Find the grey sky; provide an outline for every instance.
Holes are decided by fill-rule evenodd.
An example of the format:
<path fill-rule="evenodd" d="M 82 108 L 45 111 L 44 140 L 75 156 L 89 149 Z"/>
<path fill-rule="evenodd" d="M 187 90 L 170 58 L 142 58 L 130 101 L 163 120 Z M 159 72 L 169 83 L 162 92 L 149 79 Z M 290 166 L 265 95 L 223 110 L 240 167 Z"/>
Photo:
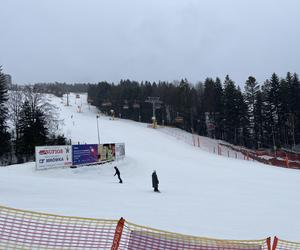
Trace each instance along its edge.
<path fill-rule="evenodd" d="M 13 80 L 18 83 L 41 82 L 95 82 L 104 80 L 116 82 L 125 78 L 140 80 L 174 80 L 184 78 L 196 82 L 205 78 L 218 76 L 223 79 L 227 73 L 241 86 L 249 75 L 254 75 L 260 82 L 270 76 L 273 71 L 283 76 L 289 71 L 300 73 L 300 0 L 294 0 L 95 0 L 0 0 L 0 63 L 5 71 L 13 76 Z"/>

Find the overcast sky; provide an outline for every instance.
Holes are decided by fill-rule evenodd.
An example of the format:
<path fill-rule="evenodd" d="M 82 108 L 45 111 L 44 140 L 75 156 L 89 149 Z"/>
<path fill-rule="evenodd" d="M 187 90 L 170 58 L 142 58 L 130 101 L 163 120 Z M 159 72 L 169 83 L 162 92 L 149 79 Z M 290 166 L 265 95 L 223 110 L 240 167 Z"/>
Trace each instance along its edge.
<path fill-rule="evenodd" d="M 219 76 L 222 80 L 227 73 L 241 86 L 249 75 L 253 75 L 261 82 L 275 72 L 283 76 L 289 71 L 300 73 L 300 0 L 294 0 L 0 0 L 0 64 L 5 72 L 11 74 L 15 83 L 50 82 L 97 82 L 103 80 L 118 82 L 120 79 L 147 80 L 153 81 L 166 80 L 170 81 L 185 78 L 194 83 L 205 78 Z"/>

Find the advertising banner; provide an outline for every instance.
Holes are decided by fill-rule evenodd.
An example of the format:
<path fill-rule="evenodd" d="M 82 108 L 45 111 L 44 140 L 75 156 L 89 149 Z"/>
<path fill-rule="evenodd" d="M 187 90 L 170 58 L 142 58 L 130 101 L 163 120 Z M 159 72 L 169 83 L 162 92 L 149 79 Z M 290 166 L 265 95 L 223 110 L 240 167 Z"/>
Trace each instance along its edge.
<path fill-rule="evenodd" d="M 115 144 L 102 144 L 98 146 L 98 150 L 99 162 L 110 161 L 115 160 Z"/>
<path fill-rule="evenodd" d="M 96 144 L 85 144 L 83 145 L 72 145 L 72 153 L 73 165 L 78 165 L 94 163 L 98 162 L 98 145 Z"/>
<path fill-rule="evenodd" d="M 123 159 L 125 156 L 125 143 L 116 143 L 115 146 L 115 156 L 116 160 Z"/>
<path fill-rule="evenodd" d="M 36 169 L 40 170 L 41 169 L 46 169 L 60 167 L 71 166 L 72 164 L 72 150 L 71 146 L 65 145 L 63 146 L 43 146 L 35 147 L 36 167 Z"/>

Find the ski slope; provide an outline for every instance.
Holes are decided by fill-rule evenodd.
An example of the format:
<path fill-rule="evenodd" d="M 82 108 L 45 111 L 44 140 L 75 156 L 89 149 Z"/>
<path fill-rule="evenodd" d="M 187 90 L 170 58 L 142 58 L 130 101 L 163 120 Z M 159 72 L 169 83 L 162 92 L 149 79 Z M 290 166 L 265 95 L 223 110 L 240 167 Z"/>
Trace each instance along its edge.
<path fill-rule="evenodd" d="M 100 142 L 126 142 L 126 159 L 116 163 L 120 171 L 124 184 L 119 184 L 113 168 L 114 164 L 109 164 L 71 169 L 70 168 L 35 171 L 35 163 L 29 163 L 0 168 L 0 204 L 12 207 L 56 214 L 113 219 L 124 218 L 134 223 L 179 233 L 227 239 L 256 239 L 276 235 L 287 240 L 300 241 L 300 191 L 300 171 L 296 170 L 273 167 L 253 162 L 219 156 L 193 146 L 171 135 L 170 130 L 148 128 L 146 124 L 121 119 L 113 120 L 101 115 L 99 121 Z M 70 95 L 70 106 L 65 106 L 66 100 L 51 96 L 52 102 L 59 107 L 60 117 L 65 123 L 60 129 L 75 143 L 98 143 L 96 116 L 98 110 L 87 104 L 86 95 L 82 94 L 78 100 L 74 95 Z M 161 193 L 154 193 L 151 184 L 151 175 L 153 170 L 157 171 Z M 78 105 L 82 105 L 82 113 L 77 113 Z"/>

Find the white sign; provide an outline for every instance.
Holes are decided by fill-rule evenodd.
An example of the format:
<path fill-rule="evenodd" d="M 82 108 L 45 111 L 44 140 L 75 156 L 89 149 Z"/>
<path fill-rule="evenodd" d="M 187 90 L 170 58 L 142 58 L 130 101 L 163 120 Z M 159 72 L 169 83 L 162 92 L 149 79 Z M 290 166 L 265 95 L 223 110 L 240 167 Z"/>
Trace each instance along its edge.
<path fill-rule="evenodd" d="M 116 143 L 115 146 L 115 152 L 116 160 L 123 159 L 125 156 L 125 143 Z"/>
<path fill-rule="evenodd" d="M 43 146 L 37 147 L 35 148 L 36 164 L 36 169 L 41 170 L 39 169 L 44 169 L 60 167 L 71 166 L 72 164 L 72 147 L 67 145 L 63 146 Z"/>

